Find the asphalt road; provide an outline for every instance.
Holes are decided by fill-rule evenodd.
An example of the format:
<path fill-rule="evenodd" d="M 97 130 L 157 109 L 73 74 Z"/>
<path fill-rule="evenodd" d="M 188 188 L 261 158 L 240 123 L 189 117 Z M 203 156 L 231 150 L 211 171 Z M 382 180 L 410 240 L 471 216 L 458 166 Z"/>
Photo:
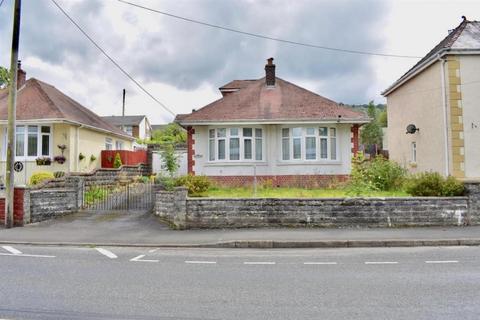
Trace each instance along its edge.
<path fill-rule="evenodd" d="M 0 246 L 0 319 L 480 319 L 480 247 L 329 249 L 251 250 L 245 249 L 163 249 L 141 248 L 79 248 L 24 246 Z"/>

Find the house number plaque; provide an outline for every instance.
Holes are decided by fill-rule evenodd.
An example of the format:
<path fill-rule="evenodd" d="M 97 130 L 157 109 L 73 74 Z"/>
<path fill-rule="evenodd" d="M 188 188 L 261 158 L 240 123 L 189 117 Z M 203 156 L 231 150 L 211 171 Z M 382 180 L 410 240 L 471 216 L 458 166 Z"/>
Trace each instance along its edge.
<path fill-rule="evenodd" d="M 24 166 L 22 162 L 18 161 L 14 163 L 14 171 L 19 172 L 21 172 L 23 170 Z"/>

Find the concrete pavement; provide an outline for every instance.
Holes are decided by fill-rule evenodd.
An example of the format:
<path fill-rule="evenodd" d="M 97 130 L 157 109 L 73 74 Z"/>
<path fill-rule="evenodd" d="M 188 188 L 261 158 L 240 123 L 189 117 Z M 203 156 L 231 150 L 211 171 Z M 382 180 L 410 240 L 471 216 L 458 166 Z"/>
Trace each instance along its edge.
<path fill-rule="evenodd" d="M 185 230 L 181 231 L 171 230 L 154 216 L 141 212 L 117 212 L 105 213 L 81 212 L 76 214 L 44 222 L 28 225 L 22 228 L 0 229 L 0 243 L 48 244 L 55 245 L 147 246 L 164 247 L 222 247 L 243 248 L 247 247 L 258 248 L 327 247 L 364 247 L 405 246 L 480 245 L 480 226 L 466 227 L 393 228 L 363 229 L 358 228 L 344 229 L 227 229 L 199 230 Z"/>
<path fill-rule="evenodd" d="M 102 252 L 97 248 L 51 247 L 13 245 L 6 249 L 0 246 L 0 262 L 4 276 L 0 284 L 0 318 L 13 319 L 225 319 L 399 319 L 477 319 L 480 312 L 480 247 L 362 248 L 330 249 L 247 249 L 243 250 L 217 249 L 134 248 L 110 247 Z"/>

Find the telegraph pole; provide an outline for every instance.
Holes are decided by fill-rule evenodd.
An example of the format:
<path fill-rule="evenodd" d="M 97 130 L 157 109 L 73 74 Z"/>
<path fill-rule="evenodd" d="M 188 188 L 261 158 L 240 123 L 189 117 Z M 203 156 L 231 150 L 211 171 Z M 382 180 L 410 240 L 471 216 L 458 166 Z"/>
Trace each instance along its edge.
<path fill-rule="evenodd" d="M 6 178 L 6 185 L 5 226 L 9 228 L 13 227 L 14 219 L 13 211 L 14 203 L 14 169 L 13 169 L 15 158 L 15 133 L 17 86 L 17 71 L 20 28 L 21 4 L 21 0 L 15 0 L 14 7 L 13 32 L 11 53 L 10 70 L 10 84 L 8 102 L 8 127 L 7 131 L 8 141 L 7 145 Z"/>

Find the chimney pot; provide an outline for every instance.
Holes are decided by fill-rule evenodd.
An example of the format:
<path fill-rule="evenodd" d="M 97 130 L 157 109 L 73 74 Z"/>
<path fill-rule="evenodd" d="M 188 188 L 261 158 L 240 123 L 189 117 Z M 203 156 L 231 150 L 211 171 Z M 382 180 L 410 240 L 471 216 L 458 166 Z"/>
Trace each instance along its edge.
<path fill-rule="evenodd" d="M 19 89 L 25 84 L 26 80 L 26 73 L 21 67 L 21 60 L 18 60 L 17 65 L 17 90 Z"/>
<path fill-rule="evenodd" d="M 276 75 L 275 74 L 275 64 L 273 64 L 273 62 L 274 58 L 269 58 L 268 60 L 267 58 L 267 63 L 265 66 L 266 78 L 265 76 L 266 81 L 266 85 L 271 87 L 275 86 Z"/>

